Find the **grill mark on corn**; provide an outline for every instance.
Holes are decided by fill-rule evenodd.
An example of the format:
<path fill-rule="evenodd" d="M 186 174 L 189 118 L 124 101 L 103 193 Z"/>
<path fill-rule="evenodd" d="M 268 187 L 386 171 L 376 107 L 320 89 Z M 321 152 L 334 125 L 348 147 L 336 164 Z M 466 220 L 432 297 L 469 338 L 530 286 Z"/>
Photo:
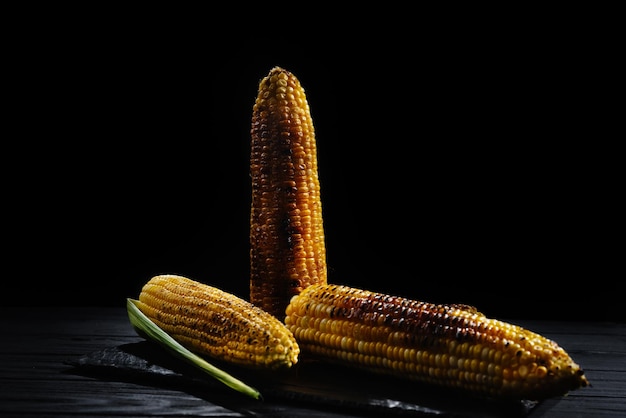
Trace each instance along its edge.
<path fill-rule="evenodd" d="M 539 399 L 560 395 L 589 384 L 583 372 L 564 350 L 551 340 L 518 326 L 486 317 L 474 308 L 463 305 L 439 305 L 337 285 L 313 285 L 292 299 L 287 309 L 286 324 L 296 337 L 303 353 L 377 372 L 464 390 L 483 396 L 500 398 Z"/>

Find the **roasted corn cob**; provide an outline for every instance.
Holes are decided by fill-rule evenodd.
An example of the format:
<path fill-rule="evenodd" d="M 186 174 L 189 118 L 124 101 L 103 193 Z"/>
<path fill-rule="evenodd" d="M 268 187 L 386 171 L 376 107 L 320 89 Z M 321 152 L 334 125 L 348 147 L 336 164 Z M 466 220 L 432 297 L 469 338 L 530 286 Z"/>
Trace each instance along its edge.
<path fill-rule="evenodd" d="M 157 325 L 183 346 L 191 351 L 223 361 L 252 368 L 265 368 L 269 369 L 288 368 L 298 362 L 299 347 L 292 334 L 278 319 L 247 301 L 227 292 L 182 276 L 174 275 L 158 275 L 149 280 L 142 288 L 137 304 L 138 308 Z"/>
<path fill-rule="evenodd" d="M 305 92 L 298 79 L 291 73 L 279 67 L 274 67 L 259 83 L 258 95 L 252 109 L 250 170 L 252 194 L 250 221 L 250 301 L 282 320 L 290 298 L 313 283 L 327 283 L 325 242 L 318 173 L 316 139 L 310 111 Z"/>
<path fill-rule="evenodd" d="M 303 354 L 377 372 L 465 391 L 488 398 L 530 400 L 541 400 L 589 385 L 583 371 L 564 350 L 553 341 L 519 326 L 486 317 L 474 308 L 464 305 L 440 305 L 338 285 L 311 285 L 292 299 L 287 308 L 285 323 L 295 336 Z"/>

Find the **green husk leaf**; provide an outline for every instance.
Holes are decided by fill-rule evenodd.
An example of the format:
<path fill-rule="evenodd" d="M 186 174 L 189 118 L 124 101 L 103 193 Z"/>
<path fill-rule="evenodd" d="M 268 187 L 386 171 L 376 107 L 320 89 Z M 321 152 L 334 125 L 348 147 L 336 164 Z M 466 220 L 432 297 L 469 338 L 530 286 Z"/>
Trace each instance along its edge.
<path fill-rule="evenodd" d="M 201 357 L 193 353 L 184 347 L 158 326 L 144 314 L 137 306 L 138 300 L 127 298 L 127 310 L 130 322 L 135 329 L 143 336 L 161 345 L 173 354 L 198 368 L 223 383 L 227 386 L 241 393 L 258 400 L 262 400 L 262 396 L 258 390 L 248 385 L 226 372 L 214 366 Z"/>

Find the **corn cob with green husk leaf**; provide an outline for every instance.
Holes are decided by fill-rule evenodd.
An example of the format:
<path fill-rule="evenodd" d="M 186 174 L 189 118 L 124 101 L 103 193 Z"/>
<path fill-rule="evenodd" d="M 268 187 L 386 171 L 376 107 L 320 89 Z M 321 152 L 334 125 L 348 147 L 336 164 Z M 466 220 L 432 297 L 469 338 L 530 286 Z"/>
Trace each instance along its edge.
<path fill-rule="evenodd" d="M 136 305 L 141 311 L 160 328 L 190 351 L 222 361 L 249 368 L 264 369 L 287 369 L 298 362 L 299 347 L 293 336 L 281 321 L 251 303 L 232 294 L 200 282 L 178 275 L 158 275 L 149 280 L 143 287 Z"/>

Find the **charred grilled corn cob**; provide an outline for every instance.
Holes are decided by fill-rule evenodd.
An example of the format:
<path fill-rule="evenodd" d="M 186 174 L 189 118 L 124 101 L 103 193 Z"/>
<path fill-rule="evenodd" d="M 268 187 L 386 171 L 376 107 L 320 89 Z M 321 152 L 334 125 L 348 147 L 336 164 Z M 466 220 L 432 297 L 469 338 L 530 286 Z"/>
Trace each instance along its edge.
<path fill-rule="evenodd" d="M 305 92 L 297 78 L 291 73 L 276 66 L 260 81 L 258 93 L 253 109 L 251 129 L 251 146 L 250 169 L 252 192 L 250 224 L 250 254 L 251 258 L 250 301 L 282 320 L 290 298 L 313 283 L 327 283 L 326 254 L 318 173 L 316 143 L 313 124 Z"/>
<path fill-rule="evenodd" d="M 518 326 L 486 317 L 474 308 L 463 305 L 439 305 L 338 285 L 312 285 L 293 298 L 287 308 L 285 323 L 295 336 L 303 353 L 308 353 L 321 358 L 373 371 L 457 389 L 492 398 L 538 400 L 561 395 L 589 384 L 583 371 L 559 345 L 549 339 Z"/>
<path fill-rule="evenodd" d="M 142 288 L 137 306 L 152 321 L 182 345 L 191 351 L 220 360 L 247 367 L 273 369 L 290 367 L 298 361 L 299 347 L 292 334 L 278 319 L 247 301 L 214 287 L 178 275 L 160 275 L 152 278 Z"/>

